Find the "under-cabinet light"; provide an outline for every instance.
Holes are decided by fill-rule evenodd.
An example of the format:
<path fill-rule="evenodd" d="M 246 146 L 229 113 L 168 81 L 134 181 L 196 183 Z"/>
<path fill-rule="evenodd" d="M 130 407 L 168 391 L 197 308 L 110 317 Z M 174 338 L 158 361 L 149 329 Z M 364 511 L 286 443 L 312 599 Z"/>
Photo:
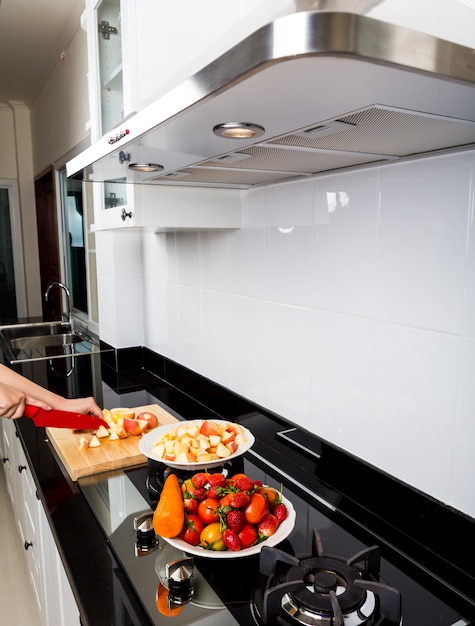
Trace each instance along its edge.
<path fill-rule="evenodd" d="M 141 172 L 154 172 L 161 171 L 165 168 L 161 165 L 152 163 L 145 163 L 139 162 L 137 163 L 132 163 L 128 166 L 130 170 Z"/>
<path fill-rule="evenodd" d="M 228 122 L 216 125 L 213 129 L 213 131 L 217 136 L 225 138 L 244 139 L 258 137 L 264 134 L 265 129 L 257 124 L 241 122 Z"/>

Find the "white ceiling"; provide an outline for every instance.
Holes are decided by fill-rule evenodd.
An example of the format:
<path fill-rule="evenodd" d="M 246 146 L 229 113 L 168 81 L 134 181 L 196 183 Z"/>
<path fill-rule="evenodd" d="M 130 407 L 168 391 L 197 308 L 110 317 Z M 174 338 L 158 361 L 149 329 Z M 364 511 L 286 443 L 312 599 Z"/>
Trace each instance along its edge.
<path fill-rule="evenodd" d="M 33 103 L 41 88 L 58 62 L 61 53 L 70 41 L 73 34 L 77 31 L 81 14 L 84 9 L 85 0 L 0 0 L 0 102 L 17 101 L 23 102 L 29 106 Z"/>

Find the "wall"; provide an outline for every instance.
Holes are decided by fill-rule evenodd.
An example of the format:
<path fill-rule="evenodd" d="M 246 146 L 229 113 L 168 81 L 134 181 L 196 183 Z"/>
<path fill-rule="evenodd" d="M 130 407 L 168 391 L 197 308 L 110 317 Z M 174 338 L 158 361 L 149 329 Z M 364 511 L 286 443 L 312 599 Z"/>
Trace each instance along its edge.
<path fill-rule="evenodd" d="M 23 250 L 23 263 L 20 269 L 17 263 L 15 268 L 18 311 L 20 315 L 25 315 L 25 308 L 31 316 L 41 315 L 41 295 L 38 289 L 39 280 L 38 255 L 34 191 L 32 169 L 32 155 L 30 113 L 27 107 L 21 102 L 11 101 L 7 103 L 0 103 L 0 135 L 2 139 L 2 155 L 0 159 L 0 178 L 9 179 L 17 186 L 19 202 L 19 215 L 17 219 L 19 237 L 23 241 L 16 241 L 17 249 Z M 35 224 L 35 229 L 27 228 L 28 224 Z"/>
<path fill-rule="evenodd" d="M 76 33 L 64 53 L 64 58 L 58 59 L 58 63 L 36 99 L 31 111 L 34 171 L 36 177 L 53 163 L 65 162 L 65 156 L 74 148 L 89 138 L 89 106 L 87 76 L 86 34 L 77 23 Z"/>
<path fill-rule="evenodd" d="M 121 242 L 121 268 L 136 280 L 143 263 L 144 306 L 135 305 L 137 322 L 144 323 L 145 345 L 306 428 L 456 508 L 475 516 L 471 478 L 474 472 L 475 414 L 475 232 L 474 225 L 475 151 L 337 174 L 244 192 L 243 226 L 239 231 L 163 234 L 143 233 L 141 242 L 128 246 Z M 125 232 L 111 237 L 128 237 Z"/>
<path fill-rule="evenodd" d="M 131 336 L 143 338 L 143 344 L 306 428 L 444 502 L 475 517 L 475 503 L 472 494 L 475 394 L 472 382 L 475 369 L 475 236 L 473 227 L 475 159 L 473 151 L 319 177 L 312 180 L 243 192 L 243 226 L 237 231 L 161 233 L 128 231 L 97 233 L 100 310 L 110 312 L 111 323 L 100 332 L 117 337 L 119 347 L 127 346 Z M 427 3 L 386 0 L 371 15 L 473 45 L 474 13 L 454 0 L 439 0 L 427 13 Z M 139 81 L 141 101 L 156 93 L 145 77 Z M 151 45 L 152 36 L 140 40 L 139 46 Z"/>

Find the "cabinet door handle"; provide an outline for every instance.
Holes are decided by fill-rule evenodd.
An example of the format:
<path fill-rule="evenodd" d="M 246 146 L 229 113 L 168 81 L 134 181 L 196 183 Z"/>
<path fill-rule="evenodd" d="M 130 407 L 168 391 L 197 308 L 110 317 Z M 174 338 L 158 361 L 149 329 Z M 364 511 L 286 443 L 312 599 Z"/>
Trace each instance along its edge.
<path fill-rule="evenodd" d="M 9 461 L 9 458 L 7 457 L 3 457 L 2 460 L 3 464 L 4 464 Z"/>
<path fill-rule="evenodd" d="M 23 465 L 19 465 L 18 468 L 19 473 L 22 473 L 22 471 L 27 470 L 27 466 Z"/>
<path fill-rule="evenodd" d="M 32 544 L 34 543 L 30 542 L 25 541 L 24 543 L 24 547 L 26 551 L 31 547 L 34 545 Z"/>
<path fill-rule="evenodd" d="M 131 219 L 132 217 L 132 211 L 127 212 L 125 208 L 123 208 L 121 212 L 121 217 L 122 221 L 125 221 L 127 217 L 128 218 Z"/>

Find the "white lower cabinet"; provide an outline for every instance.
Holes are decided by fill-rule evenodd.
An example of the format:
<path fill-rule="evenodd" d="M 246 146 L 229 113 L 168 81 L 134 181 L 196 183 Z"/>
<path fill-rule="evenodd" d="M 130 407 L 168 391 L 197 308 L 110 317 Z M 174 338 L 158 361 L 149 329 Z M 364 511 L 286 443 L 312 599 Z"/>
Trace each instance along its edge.
<path fill-rule="evenodd" d="M 1 418 L 0 429 L 2 458 L 8 491 L 12 502 L 12 507 L 23 547 L 28 571 L 41 622 L 45 626 L 80 626 L 79 611 L 56 546 L 42 503 L 38 497 L 35 483 L 20 441 L 16 434 L 16 429 L 13 421 Z"/>

